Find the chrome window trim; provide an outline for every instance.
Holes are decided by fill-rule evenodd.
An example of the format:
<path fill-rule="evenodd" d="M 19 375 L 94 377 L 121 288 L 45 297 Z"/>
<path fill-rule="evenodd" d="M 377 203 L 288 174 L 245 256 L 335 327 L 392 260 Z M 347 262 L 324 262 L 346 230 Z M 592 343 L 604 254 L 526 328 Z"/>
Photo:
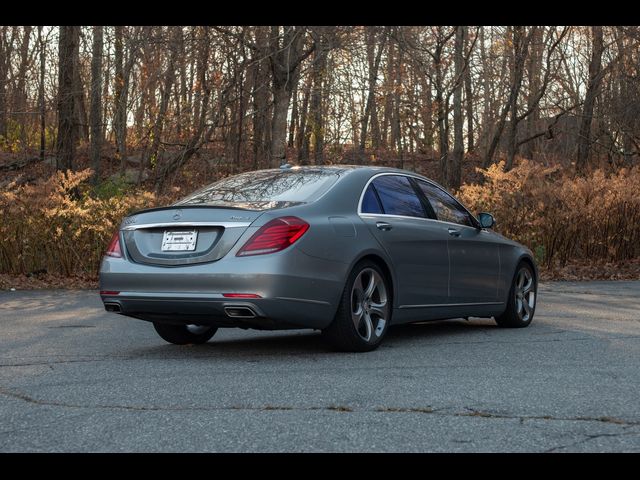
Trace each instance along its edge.
<path fill-rule="evenodd" d="M 421 217 L 398 215 L 378 213 L 362 212 L 362 203 L 365 193 L 367 189 L 374 179 L 383 176 L 402 176 L 407 177 L 420 178 L 420 177 L 413 175 L 403 173 L 389 172 L 383 172 L 374 175 L 368 180 L 361 193 L 358 204 L 357 214 L 361 216 L 364 215 L 370 215 L 383 216 L 403 218 L 415 218 L 419 219 L 436 220 L 434 219 L 430 219 L 426 217 Z M 416 193 L 416 198 L 420 199 Z"/>
<path fill-rule="evenodd" d="M 365 192 L 371 183 L 378 177 L 391 175 L 408 177 L 423 181 L 430 184 L 443 191 L 448 195 L 468 213 L 473 218 L 477 220 L 473 214 L 469 210 L 450 194 L 441 186 L 435 182 L 420 175 L 410 173 L 388 172 L 384 172 L 373 175 L 367 182 L 362 190 L 358 203 L 357 214 L 360 216 L 379 216 L 417 219 L 435 221 L 472 229 L 477 230 L 479 229 L 476 227 L 460 224 L 443 220 L 420 217 L 409 216 L 378 213 L 362 212 L 362 204 Z M 480 230 L 484 231 L 487 229 L 482 229 Z"/>
<path fill-rule="evenodd" d="M 127 225 L 122 227 L 121 230 L 126 231 L 149 228 L 174 227 L 197 227 L 204 226 L 230 228 L 246 228 L 253 222 L 160 222 L 158 223 L 152 223 L 133 225 Z"/>

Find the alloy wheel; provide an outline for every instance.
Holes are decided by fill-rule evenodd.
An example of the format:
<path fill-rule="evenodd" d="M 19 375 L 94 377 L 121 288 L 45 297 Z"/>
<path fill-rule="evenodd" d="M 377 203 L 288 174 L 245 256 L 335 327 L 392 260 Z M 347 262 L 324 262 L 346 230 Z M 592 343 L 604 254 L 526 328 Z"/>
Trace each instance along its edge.
<path fill-rule="evenodd" d="M 521 268 L 518 273 L 514 290 L 515 292 L 516 312 L 519 319 L 523 322 L 527 322 L 530 318 L 534 310 L 536 297 L 535 286 L 535 282 L 532 274 L 528 268 Z"/>
<path fill-rule="evenodd" d="M 351 317 L 356 331 L 361 338 L 369 343 L 374 343 L 383 334 L 389 315 L 389 305 L 387 291 L 385 283 L 382 277 L 378 272 L 371 268 L 365 268 L 359 273 L 354 282 L 351 294 Z"/>

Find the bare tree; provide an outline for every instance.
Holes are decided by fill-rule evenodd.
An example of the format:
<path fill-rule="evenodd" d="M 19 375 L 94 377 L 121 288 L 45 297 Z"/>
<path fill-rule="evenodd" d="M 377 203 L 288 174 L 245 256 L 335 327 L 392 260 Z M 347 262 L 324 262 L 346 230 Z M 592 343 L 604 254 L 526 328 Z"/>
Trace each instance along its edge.
<path fill-rule="evenodd" d="M 90 153 L 92 169 L 94 170 L 93 179 L 94 183 L 98 183 L 100 178 L 100 161 L 102 145 L 102 100 L 101 96 L 102 92 L 102 68 L 103 46 L 103 26 L 93 26 L 93 41 L 91 71 L 91 94 L 90 117 L 90 131 L 91 149 Z"/>
<path fill-rule="evenodd" d="M 58 125 L 56 143 L 56 164 L 58 169 L 64 170 L 69 169 L 73 170 L 78 127 L 78 116 L 76 110 L 76 82 L 78 63 L 78 54 L 80 27 L 76 26 L 60 26 L 58 57 L 59 61 L 58 88 Z"/>
<path fill-rule="evenodd" d="M 268 52 L 272 73 L 273 111 L 271 134 L 271 155 L 270 162 L 271 166 L 277 166 L 286 162 L 286 140 L 287 118 L 294 82 L 292 77 L 299 74 L 300 64 L 315 50 L 315 42 L 305 49 L 306 27 L 286 26 L 282 27 L 274 26 L 271 30 L 268 45 Z"/>
<path fill-rule="evenodd" d="M 13 27 L 3 26 L 0 29 L 0 140 L 6 140 L 7 134 L 8 102 L 8 94 L 9 74 L 11 58 L 13 50 L 17 28 Z"/>
<path fill-rule="evenodd" d="M 454 146 L 450 161 L 447 166 L 447 171 L 442 173 L 448 187 L 459 188 L 461 180 L 461 172 L 464 149 L 462 96 L 463 82 L 458 80 L 454 89 L 453 100 L 454 124 Z M 466 35 L 466 27 L 456 26 L 454 62 L 455 66 L 455 74 L 456 79 L 461 79 L 463 75 L 464 63 L 463 48 Z"/>
<path fill-rule="evenodd" d="M 531 29 L 527 32 L 525 27 L 521 26 L 514 26 L 509 29 L 508 33 L 512 37 L 511 66 L 511 76 L 508 99 L 501 111 L 496 128 L 484 158 L 483 165 L 486 168 L 492 161 L 506 123 L 507 114 L 510 113 L 511 123 L 510 127 L 511 133 L 509 136 L 509 155 L 515 154 L 515 129 L 517 125 L 515 120 L 517 116 L 518 98 L 521 89 L 524 72 L 524 64 L 527 57 L 528 49 L 532 34 Z"/>
<path fill-rule="evenodd" d="M 42 36 L 42 26 L 38 26 L 38 41 L 40 53 L 40 66 L 39 77 L 38 98 L 38 102 L 40 113 L 40 153 L 39 157 L 42 162 L 45 158 L 46 138 L 46 117 L 45 94 L 45 84 L 46 58 L 45 41 Z"/>
<path fill-rule="evenodd" d="M 600 88 L 600 84 L 603 76 L 602 63 L 602 56 L 604 48 L 603 30 L 601 26 L 593 26 L 591 29 L 592 49 L 591 58 L 589 66 L 589 80 L 587 86 L 582 114 L 577 147 L 576 166 L 577 171 L 584 171 L 587 167 L 589 160 L 591 132 L 591 127 L 593 116 L 594 105 Z"/>

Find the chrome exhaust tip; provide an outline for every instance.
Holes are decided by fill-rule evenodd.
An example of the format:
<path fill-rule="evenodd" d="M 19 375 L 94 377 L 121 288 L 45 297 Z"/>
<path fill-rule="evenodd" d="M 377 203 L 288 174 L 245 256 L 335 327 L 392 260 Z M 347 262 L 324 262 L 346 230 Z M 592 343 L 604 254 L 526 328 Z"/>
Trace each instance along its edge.
<path fill-rule="evenodd" d="M 105 302 L 104 307 L 105 305 L 105 310 L 109 312 L 120 313 L 121 311 L 121 307 L 119 303 L 111 302 Z"/>
<path fill-rule="evenodd" d="M 245 306 L 225 306 L 224 309 L 226 315 L 231 318 L 254 318 L 258 315 L 249 307 Z"/>

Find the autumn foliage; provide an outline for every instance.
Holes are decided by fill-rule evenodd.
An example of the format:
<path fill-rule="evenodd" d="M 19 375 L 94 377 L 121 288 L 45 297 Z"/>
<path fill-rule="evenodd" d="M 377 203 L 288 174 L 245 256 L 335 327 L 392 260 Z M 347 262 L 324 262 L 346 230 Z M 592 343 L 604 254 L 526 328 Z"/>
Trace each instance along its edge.
<path fill-rule="evenodd" d="M 495 214 L 497 221 L 497 231 L 526 245 L 534 252 L 539 262 L 545 267 L 562 266 L 572 260 L 604 262 L 619 262 L 640 256 L 640 168 L 623 169 L 611 174 L 605 174 L 601 169 L 584 176 L 573 176 L 556 166 L 550 167 L 524 160 L 515 168 L 505 173 L 503 162 L 480 171 L 484 177 L 484 184 L 462 185 L 458 197 L 473 211 L 488 211 Z"/>
<path fill-rule="evenodd" d="M 116 195 L 104 198 L 90 196 L 87 181 L 91 174 L 91 169 L 77 172 L 58 172 L 49 177 L 31 184 L 14 187 L 10 185 L 0 193 L 0 234 L 3 240 L 0 244 L 0 273 L 27 274 L 40 271 L 68 276 L 85 274 L 96 275 L 102 255 L 110 238 L 124 216 L 131 211 L 151 205 L 155 199 L 154 194 L 137 191 L 124 195 Z"/>
<path fill-rule="evenodd" d="M 503 162 L 484 170 L 478 169 L 480 176 L 478 183 L 463 185 L 457 195 L 472 212 L 488 211 L 496 215 L 497 231 L 526 245 L 532 250 L 543 269 L 558 267 L 576 261 L 598 264 L 622 262 L 640 258 L 640 166 L 610 174 L 597 170 L 583 177 L 575 177 L 558 167 L 550 167 L 524 160 L 518 166 L 505 173 Z M 91 173 L 89 169 L 77 172 L 58 172 L 45 179 L 26 185 L 11 184 L 0 193 L 0 236 L 0 274 L 28 274 L 45 270 L 50 275 L 95 277 L 106 245 L 123 217 L 134 210 L 165 204 L 175 199 L 169 196 L 159 197 L 140 188 L 122 191 L 115 187 L 95 190 L 88 182 Z M 172 197 L 181 195 L 176 190 Z"/>

